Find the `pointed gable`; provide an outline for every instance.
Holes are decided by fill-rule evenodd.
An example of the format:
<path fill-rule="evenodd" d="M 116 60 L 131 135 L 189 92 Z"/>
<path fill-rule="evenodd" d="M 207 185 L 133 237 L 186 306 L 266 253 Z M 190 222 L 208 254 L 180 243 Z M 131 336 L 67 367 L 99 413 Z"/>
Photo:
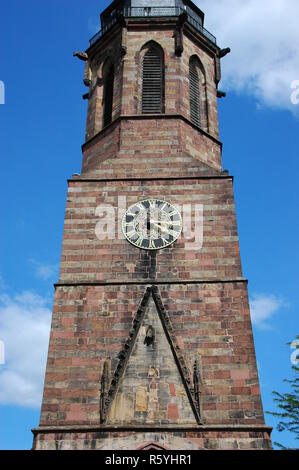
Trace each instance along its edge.
<path fill-rule="evenodd" d="M 191 424 L 195 425 L 199 419 L 199 411 L 196 407 L 192 393 L 189 387 L 190 381 L 186 366 L 181 363 L 177 353 L 179 348 L 173 344 L 173 334 L 170 322 L 163 307 L 157 288 L 153 287 L 147 289 L 139 309 L 134 319 L 135 337 L 131 336 L 131 344 L 127 344 L 124 350 L 120 355 L 121 360 L 116 372 L 118 379 L 113 378 L 108 401 L 110 402 L 107 410 L 106 419 L 106 424 Z"/>

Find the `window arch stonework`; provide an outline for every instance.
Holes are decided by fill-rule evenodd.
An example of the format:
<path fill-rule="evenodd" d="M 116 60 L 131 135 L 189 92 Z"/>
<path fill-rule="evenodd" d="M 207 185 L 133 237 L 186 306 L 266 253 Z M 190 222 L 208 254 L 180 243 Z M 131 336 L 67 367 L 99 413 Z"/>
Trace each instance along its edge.
<path fill-rule="evenodd" d="M 138 54 L 137 61 L 137 95 L 139 98 L 137 104 L 137 110 L 138 114 L 163 114 L 165 111 L 165 90 L 164 51 L 160 45 L 154 41 L 150 41 L 144 45 Z"/>
<path fill-rule="evenodd" d="M 204 68 L 200 59 L 196 56 L 191 56 L 189 63 L 189 97 L 190 115 L 190 119 L 193 124 L 207 132 L 209 131 L 208 114 L 207 86 L 206 81 L 206 76 Z"/>
<path fill-rule="evenodd" d="M 115 67 L 113 63 L 109 61 L 103 68 L 103 90 L 102 109 L 102 113 L 103 127 L 105 127 L 112 122 L 113 114 L 114 95 L 115 81 Z"/>

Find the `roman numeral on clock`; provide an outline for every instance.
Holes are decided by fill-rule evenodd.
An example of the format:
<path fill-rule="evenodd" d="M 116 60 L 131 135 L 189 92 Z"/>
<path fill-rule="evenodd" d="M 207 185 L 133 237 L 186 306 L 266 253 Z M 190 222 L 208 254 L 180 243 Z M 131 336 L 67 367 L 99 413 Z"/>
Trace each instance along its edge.
<path fill-rule="evenodd" d="M 141 249 L 150 250 L 159 250 L 171 245 L 178 239 L 182 230 L 182 222 L 181 215 L 175 207 L 166 201 L 150 198 L 136 203 L 129 208 L 123 220 L 122 226 L 123 232 L 127 240 L 135 246 Z"/>

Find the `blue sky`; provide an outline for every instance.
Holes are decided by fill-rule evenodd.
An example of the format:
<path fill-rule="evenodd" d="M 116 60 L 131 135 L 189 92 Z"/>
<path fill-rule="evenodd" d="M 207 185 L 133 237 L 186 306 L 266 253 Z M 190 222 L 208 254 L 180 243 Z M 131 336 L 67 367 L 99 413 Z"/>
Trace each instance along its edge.
<path fill-rule="evenodd" d="M 99 24 L 98 14 L 109 2 L 79 0 L 42 2 L 35 0 L 9 2 L 5 0 L 2 4 L 0 31 L 1 52 L 0 77 L 6 88 L 6 104 L 0 106 L 0 130 L 1 170 L 0 174 L 1 216 L 0 237 L 0 330 L 6 338 L 6 366 L 0 365 L 0 449 L 29 449 L 32 443 L 31 428 L 38 425 L 40 404 L 52 299 L 54 291 L 52 285 L 57 279 L 62 238 L 67 178 L 80 171 L 87 103 L 80 98 L 86 91 L 82 82 L 84 65 L 72 57 L 73 50 L 84 50 Z M 291 48 L 296 34 L 292 18 L 298 18 L 298 3 L 264 0 L 263 5 L 269 19 L 262 32 L 258 22 L 253 26 L 251 18 L 256 14 L 257 0 L 250 0 L 245 8 L 240 0 L 226 0 L 226 8 L 221 12 L 223 0 L 216 0 L 212 6 L 204 0 L 199 4 L 206 13 L 206 25 L 217 37 L 222 47 L 232 46 L 232 54 L 224 60 L 222 88 L 228 90 L 228 97 L 219 102 L 221 138 L 224 143 L 223 164 L 235 178 L 235 194 L 244 276 L 248 277 L 254 324 L 254 334 L 264 406 L 265 410 L 273 410 L 272 390 L 288 390 L 282 379 L 292 376 L 290 357 L 292 350 L 285 344 L 299 335 L 298 314 L 298 191 L 297 187 L 299 106 L 291 105 L 290 98 L 292 81 L 299 80 L 298 53 Z M 273 439 L 294 447 L 294 439 L 287 433 L 279 434 L 274 430 Z M 276 47 L 272 46 L 277 18 L 290 18 L 288 24 L 282 21 Z M 275 426 L 277 420 L 267 415 L 267 424 Z M 255 47 L 259 37 L 261 48 Z"/>

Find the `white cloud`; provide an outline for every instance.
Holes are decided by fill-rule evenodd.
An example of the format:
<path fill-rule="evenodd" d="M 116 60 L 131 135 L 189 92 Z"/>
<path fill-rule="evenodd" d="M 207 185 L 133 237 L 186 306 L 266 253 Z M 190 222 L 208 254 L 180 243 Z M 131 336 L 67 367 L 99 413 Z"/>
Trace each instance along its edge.
<path fill-rule="evenodd" d="M 202 0 L 197 4 L 206 14 L 206 28 L 216 35 L 220 47 L 231 47 L 232 53 L 222 60 L 223 81 L 220 88 L 245 92 L 255 97 L 258 105 L 265 105 L 282 109 L 287 109 L 299 114 L 299 107 L 291 103 L 291 85 L 293 81 L 299 79 L 299 29 L 298 25 L 299 9 L 299 0 Z"/>
<path fill-rule="evenodd" d="M 282 307 L 286 307 L 286 303 L 280 298 L 279 298 L 274 295 L 264 294 L 253 294 L 250 300 L 250 304 L 251 316 L 253 324 L 259 328 L 264 329 L 269 328 L 269 321 Z"/>
<path fill-rule="evenodd" d="M 25 292 L 12 298 L 7 295 L 0 295 L 0 340 L 4 341 L 5 349 L 5 365 L 0 367 L 0 404 L 12 404 L 26 407 L 39 408 L 41 404 L 42 393 L 48 346 L 50 327 L 51 312 L 48 306 L 48 301 L 36 294 L 31 292 Z"/>
<path fill-rule="evenodd" d="M 59 267 L 59 265 L 57 264 L 43 264 L 33 259 L 30 259 L 29 262 L 33 265 L 35 272 L 35 276 L 39 279 L 44 280 L 48 280 L 53 278 L 57 275 Z"/>

